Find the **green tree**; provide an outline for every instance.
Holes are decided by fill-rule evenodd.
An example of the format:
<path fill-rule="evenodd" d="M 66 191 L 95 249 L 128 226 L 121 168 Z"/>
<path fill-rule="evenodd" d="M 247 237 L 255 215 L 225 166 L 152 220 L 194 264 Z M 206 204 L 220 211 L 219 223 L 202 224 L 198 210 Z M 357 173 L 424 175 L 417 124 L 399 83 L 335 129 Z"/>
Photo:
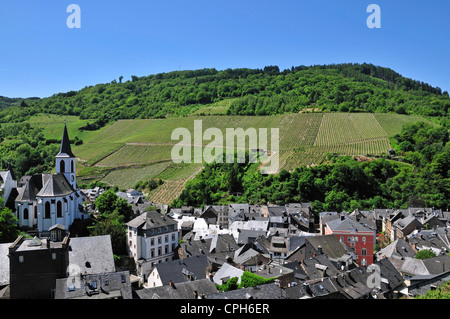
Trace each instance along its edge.
<path fill-rule="evenodd" d="M 0 243 L 7 243 L 12 242 L 19 236 L 20 232 L 17 226 L 17 219 L 9 208 L 4 207 L 3 208 L 4 200 L 0 197 L 0 207 L 3 207 L 0 211 Z"/>
<path fill-rule="evenodd" d="M 436 257 L 436 255 L 432 250 L 428 249 L 424 249 L 416 253 L 415 258 L 418 259 L 425 259 L 429 258 Z"/>
<path fill-rule="evenodd" d="M 110 235 L 111 239 L 112 247 L 114 254 L 118 255 L 126 253 L 126 226 L 124 222 L 124 216 L 120 214 L 117 210 L 105 216 L 99 218 L 95 221 L 93 226 L 89 226 L 90 234 L 91 236 L 95 236 Z"/>

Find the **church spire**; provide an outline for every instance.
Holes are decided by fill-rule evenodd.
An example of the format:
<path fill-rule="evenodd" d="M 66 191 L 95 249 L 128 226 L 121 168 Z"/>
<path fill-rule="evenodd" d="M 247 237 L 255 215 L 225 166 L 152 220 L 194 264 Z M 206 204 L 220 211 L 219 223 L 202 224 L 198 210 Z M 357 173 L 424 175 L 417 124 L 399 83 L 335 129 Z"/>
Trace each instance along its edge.
<path fill-rule="evenodd" d="M 62 156 L 75 157 L 71 150 L 70 143 L 67 130 L 66 123 L 65 123 L 64 127 L 63 136 L 62 138 L 60 150 L 57 156 Z"/>

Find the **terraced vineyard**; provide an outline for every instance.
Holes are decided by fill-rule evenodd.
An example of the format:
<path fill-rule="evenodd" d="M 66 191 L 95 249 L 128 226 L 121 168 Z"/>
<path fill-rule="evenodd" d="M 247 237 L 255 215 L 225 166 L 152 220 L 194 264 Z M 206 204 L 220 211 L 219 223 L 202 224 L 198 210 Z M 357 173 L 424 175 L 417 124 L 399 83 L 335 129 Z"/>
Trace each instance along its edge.
<path fill-rule="evenodd" d="M 379 155 L 387 152 L 390 147 L 388 136 L 373 114 L 332 113 L 323 114 L 323 119 L 314 144 L 318 151 L 325 153 L 336 153 L 340 155 Z"/>
<path fill-rule="evenodd" d="M 181 140 L 171 140 L 171 134 L 175 128 L 186 128 L 191 134 L 191 151 L 194 143 L 194 120 L 202 120 L 203 133 L 207 128 L 218 128 L 223 134 L 223 141 L 225 146 L 227 128 L 255 128 L 259 134 L 259 128 L 266 128 L 268 132 L 268 149 L 270 149 L 270 128 L 279 128 L 279 168 L 290 170 L 303 165 L 318 165 L 325 161 L 327 153 L 336 153 L 340 155 L 379 155 L 387 152 L 390 147 L 389 138 L 400 132 L 402 125 L 421 120 L 430 122 L 420 117 L 392 114 L 336 113 L 310 113 L 292 114 L 269 116 L 192 116 L 163 119 L 120 120 L 106 126 L 97 131 L 85 131 L 81 132 L 77 129 L 86 124 L 85 120 L 81 121 L 76 117 L 67 117 L 67 124 L 70 138 L 77 136 L 83 139 L 83 144 L 71 147 L 78 159 L 77 170 L 84 181 L 102 180 L 125 189 L 132 186 L 139 180 L 157 177 L 163 179 L 165 183 L 151 192 L 150 197 L 156 202 L 169 203 L 180 194 L 186 181 L 194 177 L 203 164 L 174 164 L 171 159 L 171 150 Z M 41 126 L 47 138 L 57 138 L 66 117 L 44 115 L 31 117 L 30 123 Z M 211 140 L 202 140 L 202 148 L 209 144 Z"/>
<path fill-rule="evenodd" d="M 193 164 L 188 166 L 182 166 L 185 164 L 181 164 L 181 169 L 177 169 L 173 164 L 168 170 L 170 172 L 163 172 L 157 176 L 164 180 L 164 184 L 160 185 L 159 187 L 152 191 L 148 195 L 148 199 L 156 203 L 167 204 L 169 205 L 180 195 L 184 188 L 185 183 L 190 180 L 194 178 L 203 168 L 203 166 L 197 164 Z M 176 176 L 181 177 L 180 179 L 163 179 L 168 175 L 172 177 L 172 178 Z M 174 170 L 178 170 L 178 172 L 173 176 Z M 190 173 L 190 176 L 186 176 L 187 173 Z"/>

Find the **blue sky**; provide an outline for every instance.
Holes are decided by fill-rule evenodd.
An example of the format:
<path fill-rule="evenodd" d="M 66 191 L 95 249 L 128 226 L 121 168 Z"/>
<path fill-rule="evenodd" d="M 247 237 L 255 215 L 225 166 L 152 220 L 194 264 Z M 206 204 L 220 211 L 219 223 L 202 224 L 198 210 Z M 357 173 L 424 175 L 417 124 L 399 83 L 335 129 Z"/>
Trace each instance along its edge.
<path fill-rule="evenodd" d="M 162 1 L 144 0 L 19 0 L 0 0 L 0 95 L 11 97 L 44 97 L 101 83 L 108 83 L 122 75 L 126 81 L 133 75 L 142 76 L 164 72 L 205 68 L 262 68 L 267 65 L 277 65 L 282 69 L 300 65 L 343 63 L 370 63 L 391 68 L 403 75 L 450 91 L 450 1 L 446 0 L 288 0 L 271 1 L 263 0 L 166 0 Z M 365 23 L 369 15 L 366 11 L 367 6 L 373 3 L 381 7 L 381 29 L 369 29 Z M 65 10 L 72 2 L 81 8 L 81 29 L 69 29 L 65 23 L 69 15 Z"/>

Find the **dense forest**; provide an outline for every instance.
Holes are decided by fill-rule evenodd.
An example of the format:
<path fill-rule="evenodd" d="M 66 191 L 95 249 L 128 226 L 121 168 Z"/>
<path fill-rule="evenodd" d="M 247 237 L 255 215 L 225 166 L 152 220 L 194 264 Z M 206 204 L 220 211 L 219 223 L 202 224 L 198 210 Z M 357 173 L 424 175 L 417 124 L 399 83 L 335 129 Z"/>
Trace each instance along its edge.
<path fill-rule="evenodd" d="M 50 97 L 41 99 L 32 98 L 23 100 L 0 98 L 0 123 L 24 121 L 32 115 L 39 113 L 50 113 L 64 115 L 76 115 L 83 119 L 94 119 L 94 124 L 86 129 L 95 129 L 112 120 L 142 118 L 157 118 L 187 115 L 207 105 L 227 99 L 231 100 L 228 114 L 243 115 L 269 115 L 290 112 L 298 112 L 305 109 L 318 109 L 322 111 L 359 112 L 393 112 L 403 114 L 416 114 L 430 116 L 448 116 L 450 101 L 448 93 L 422 82 L 406 78 L 390 69 L 368 64 L 339 64 L 335 65 L 307 66 L 294 67 L 282 71 L 276 66 L 267 66 L 262 69 L 228 69 L 224 70 L 208 69 L 162 73 L 142 77 L 132 76 L 130 80 L 124 81 L 122 76 L 110 83 L 89 86 L 77 91 L 56 94 Z"/>
<path fill-rule="evenodd" d="M 208 164 L 201 173 L 188 183 L 180 196 L 172 205 L 179 207 L 183 205 L 198 206 L 212 204 L 225 204 L 235 202 L 244 202 L 254 204 L 283 204 L 289 202 L 311 202 L 316 211 L 351 211 L 355 209 L 425 207 L 434 207 L 446 210 L 450 205 L 450 146 L 448 130 L 444 128 L 438 128 L 420 122 L 412 125 L 405 125 L 400 134 L 396 136 L 400 144 L 403 163 L 389 159 L 382 159 L 360 162 L 350 157 L 329 156 L 327 164 L 310 167 L 300 167 L 291 172 L 283 170 L 277 175 L 261 175 L 256 164 L 242 163 Z"/>

